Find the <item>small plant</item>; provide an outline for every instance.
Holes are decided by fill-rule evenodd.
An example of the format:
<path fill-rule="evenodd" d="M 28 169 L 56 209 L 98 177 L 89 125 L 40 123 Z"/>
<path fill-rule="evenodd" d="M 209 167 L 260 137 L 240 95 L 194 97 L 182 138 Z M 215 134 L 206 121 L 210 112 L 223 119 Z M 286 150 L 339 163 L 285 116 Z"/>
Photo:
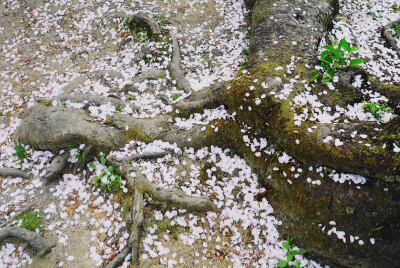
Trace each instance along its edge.
<path fill-rule="evenodd" d="M 20 216 L 15 217 L 16 220 L 21 221 L 22 221 L 21 226 L 20 224 L 21 227 L 34 232 L 36 229 L 40 228 L 40 227 L 44 220 L 40 214 L 31 210 L 28 211 Z"/>
<path fill-rule="evenodd" d="M 320 53 L 320 57 L 322 72 L 318 70 L 314 70 L 310 71 L 315 74 L 308 80 L 311 82 L 315 81 L 319 76 L 323 77 L 322 83 L 326 84 L 332 81 L 332 84 L 335 85 L 337 77 L 335 77 L 337 68 L 344 68 L 350 66 L 356 66 L 366 62 L 360 59 L 354 59 L 350 60 L 351 55 L 353 52 L 358 50 L 358 48 L 354 46 L 351 48 L 345 39 L 345 37 L 338 42 L 332 39 L 333 46 L 327 45 L 323 46 L 324 51 Z"/>
<path fill-rule="evenodd" d="M 119 112 L 122 112 L 124 109 L 124 107 L 118 104 L 115 105 L 115 110 Z"/>
<path fill-rule="evenodd" d="M 75 163 L 81 160 L 84 154 L 84 150 L 85 144 L 81 144 L 78 148 L 76 145 L 69 145 L 65 146 L 66 149 L 70 151 L 70 156 L 69 161 L 73 163 Z"/>
<path fill-rule="evenodd" d="M 136 33 L 135 37 L 137 40 L 138 41 L 141 43 L 146 42 L 149 38 L 149 37 L 146 32 L 144 32 L 140 31 Z"/>
<path fill-rule="evenodd" d="M 133 26 L 129 24 L 129 18 L 126 18 L 124 21 L 123 25 L 123 29 L 127 31 L 131 31 L 133 27 L 131 27 Z"/>
<path fill-rule="evenodd" d="M 100 161 L 103 166 L 100 171 L 102 172 L 100 174 L 95 176 L 96 182 L 103 188 L 108 192 L 115 192 L 119 190 L 122 186 L 121 177 L 116 170 L 114 166 L 106 166 L 106 162 L 107 162 L 106 158 L 103 154 L 100 159 Z M 91 162 L 87 165 L 94 170 L 96 170 L 96 165 L 92 162 Z"/>
<path fill-rule="evenodd" d="M 158 23 L 166 25 L 172 24 L 170 20 L 165 17 L 165 15 L 161 14 L 163 15 L 157 16 L 155 16 L 155 19 Z"/>
<path fill-rule="evenodd" d="M 300 268 L 300 261 L 296 260 L 296 255 L 301 254 L 305 254 L 307 251 L 305 249 L 301 248 L 298 250 L 294 250 L 293 238 L 288 238 L 287 241 L 282 243 L 283 248 L 287 250 L 286 257 L 286 261 L 282 260 L 280 260 L 278 266 L 281 267 L 293 267 Z M 296 265 L 289 265 L 289 262 L 293 262 L 291 261 L 295 261 Z"/>
<path fill-rule="evenodd" d="M 390 7 L 392 8 L 394 12 L 399 12 L 400 10 L 400 5 L 394 4 Z"/>
<path fill-rule="evenodd" d="M 30 161 L 31 154 L 27 151 L 30 148 L 27 146 L 23 146 L 22 144 L 15 142 L 14 144 L 14 148 L 16 152 L 15 153 L 14 155 L 19 158 L 21 164 L 23 163 L 25 159 L 28 161 Z"/>
<path fill-rule="evenodd" d="M 364 105 L 361 107 L 363 108 L 365 112 L 369 112 L 377 119 L 379 119 L 387 113 L 394 113 L 394 111 L 391 107 L 386 104 L 373 103 L 369 102 L 363 101 Z"/>
<path fill-rule="evenodd" d="M 229 156 L 233 157 L 236 153 L 237 152 L 233 149 L 231 150 L 229 150 L 225 152 L 226 157 L 227 156 Z"/>
<path fill-rule="evenodd" d="M 175 102 L 178 98 L 179 99 L 180 96 L 181 98 L 182 94 L 176 94 L 176 93 L 172 95 L 172 98 Z"/>
<path fill-rule="evenodd" d="M 394 25 L 395 36 L 396 35 L 399 39 L 400 37 L 400 25 L 397 21 Z"/>
<path fill-rule="evenodd" d="M 134 95 L 129 95 L 127 98 L 130 100 L 136 100 L 136 96 Z"/>

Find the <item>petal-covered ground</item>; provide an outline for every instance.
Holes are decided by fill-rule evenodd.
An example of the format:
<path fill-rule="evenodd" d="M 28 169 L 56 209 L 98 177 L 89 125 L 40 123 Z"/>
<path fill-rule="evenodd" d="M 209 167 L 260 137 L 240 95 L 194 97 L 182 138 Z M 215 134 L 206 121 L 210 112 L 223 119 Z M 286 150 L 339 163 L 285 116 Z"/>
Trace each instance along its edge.
<path fill-rule="evenodd" d="M 56 1 L 11 0 L 0 4 L 0 58 L 3 63 L 0 68 L 0 168 L 16 168 L 31 174 L 30 179 L 7 177 L 0 177 L 0 222 L 20 226 L 24 220 L 11 218 L 19 211 L 33 202 L 32 210 L 44 220 L 35 231 L 47 238 L 56 238 L 57 246 L 49 253 L 41 257 L 20 241 L 10 239 L 2 243 L 0 250 L 0 267 L 19 267 L 29 264 L 33 267 L 91 267 L 104 266 L 126 247 L 130 236 L 132 193 L 122 177 L 116 191 L 104 188 L 116 175 L 113 170 L 106 169 L 100 155 L 83 169 L 67 172 L 49 185 L 45 185 L 42 179 L 47 172 L 51 162 L 58 155 L 69 155 L 68 161 L 75 164 L 82 156 L 84 144 L 54 152 L 36 150 L 27 146 L 18 147 L 12 136 L 21 121 L 23 111 L 39 102 L 47 102 L 51 106 L 86 110 L 96 121 L 107 124 L 109 117 L 115 114 L 122 114 L 137 118 L 155 117 L 173 111 L 172 105 L 192 94 L 180 88 L 169 69 L 173 52 L 172 37 L 167 35 L 157 41 L 149 39 L 146 32 L 138 30 L 133 37 L 125 22 L 125 17 L 140 11 L 155 19 L 163 30 L 174 34 L 180 45 L 182 70 L 194 93 L 215 83 L 233 80 L 240 73 L 245 73 L 249 35 L 246 23 L 247 10 L 242 0 L 140 1 L 107 0 L 85 1 L 64 0 Z M 266 190 L 248 164 L 232 150 L 211 146 L 196 150 L 160 141 L 149 143 L 131 141 L 118 151 L 110 152 L 110 156 L 121 157 L 167 151 L 163 156 L 153 159 L 139 159 L 131 164 L 151 182 L 162 188 L 179 188 L 188 195 L 205 197 L 214 203 L 219 211 L 196 214 L 180 208 L 168 208 L 145 194 L 144 225 L 139 255 L 140 267 L 277 267 L 280 260 L 286 260 L 287 250 L 281 244 L 288 238 L 279 236 L 277 229 L 281 223 L 274 215 L 274 210 L 264 195 Z M 394 84 L 400 82 L 400 61 L 396 51 L 385 46 L 380 36 L 381 28 L 389 22 L 400 19 L 400 11 L 393 7 L 394 0 L 379 1 L 340 1 L 340 13 L 333 25 L 332 36 L 338 40 L 344 37 L 352 44 L 360 48 L 355 55 L 367 61 L 364 68 L 379 80 Z M 352 106 L 331 108 L 318 99 L 334 90 L 333 85 L 324 92 L 314 96 L 311 89 L 296 96 L 292 103 L 296 124 L 300 125 L 307 120 L 323 123 L 339 122 L 344 116 L 369 121 L 379 121 L 370 113 L 365 113 L 361 102 Z M 279 164 L 292 167 L 293 175 L 283 174 L 289 184 L 303 172 L 285 152 L 276 152 L 264 138 L 250 140 L 245 125 L 242 131 L 244 141 L 258 157 L 263 152 L 277 157 Z M 177 118 L 170 126 L 171 131 L 187 130 L 196 125 L 207 125 L 214 120 L 236 119 L 222 106 L 215 109 L 207 109 L 186 119 Z M 364 184 L 367 179 L 357 175 L 338 173 L 322 167 L 309 167 L 341 183 L 351 181 L 356 184 Z M 98 96 L 122 100 L 124 105 L 108 102 L 96 105 L 91 102 L 56 98 L 65 93 L 78 96 Z M 387 98 L 370 91 L 366 81 L 354 81 L 354 87 L 360 87 L 364 97 L 369 100 L 388 102 Z M 321 226 L 321 235 L 335 235 L 346 242 L 346 233 L 335 229 L 336 222 L 331 221 L 329 227 Z M 279 93 L 269 93 L 285 100 L 299 81 L 293 80 Z M 302 267 L 322 267 L 299 253 L 296 257 Z M 162 74 L 155 79 L 139 79 L 149 70 L 161 70 Z M 343 142 L 329 136 L 324 138 L 324 142 L 342 146 Z M 375 244 L 375 240 L 365 241 L 350 235 L 350 242 Z M 387 122 L 397 115 L 387 112 L 381 120 Z M 121 267 L 130 267 L 129 254 Z M 275 69 L 290 72 L 291 65 Z M 309 180 L 312 186 L 321 182 Z M 22 151 L 24 155 L 22 160 L 17 155 Z M 217 133 L 218 126 L 210 125 Z M 294 66 L 297 59 L 293 56 L 292 61 Z"/>

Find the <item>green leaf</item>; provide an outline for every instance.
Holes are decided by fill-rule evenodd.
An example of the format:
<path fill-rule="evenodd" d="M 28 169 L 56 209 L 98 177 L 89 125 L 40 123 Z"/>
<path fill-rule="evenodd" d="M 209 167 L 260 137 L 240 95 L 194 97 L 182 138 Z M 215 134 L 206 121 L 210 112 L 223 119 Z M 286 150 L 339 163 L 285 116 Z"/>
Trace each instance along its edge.
<path fill-rule="evenodd" d="M 350 66 L 354 66 L 359 65 L 365 62 L 364 60 L 358 59 L 355 59 L 351 60 L 351 61 L 349 65 Z"/>
<path fill-rule="evenodd" d="M 330 54 L 330 51 L 328 50 L 324 50 L 326 51 L 323 51 L 320 55 L 321 58 L 325 57 L 329 52 Z"/>
<path fill-rule="evenodd" d="M 317 74 L 316 74 L 310 78 L 309 82 L 312 82 L 316 80 L 320 75 L 318 72 Z"/>
<path fill-rule="evenodd" d="M 288 251 L 290 248 L 290 246 L 288 242 L 283 242 L 282 244 L 283 248 L 287 249 Z"/>
<path fill-rule="evenodd" d="M 295 256 L 298 254 L 298 250 L 293 250 L 292 255 Z"/>
<path fill-rule="evenodd" d="M 327 71 L 327 72 L 330 76 L 332 78 L 332 80 L 335 75 L 335 70 L 336 69 L 332 68 L 328 70 Z"/>
<path fill-rule="evenodd" d="M 344 55 L 344 51 L 340 51 L 338 54 L 338 57 L 335 59 L 339 59 L 343 57 Z"/>
<path fill-rule="evenodd" d="M 293 255 L 289 254 L 289 256 L 287 253 L 287 261 L 289 262 L 293 260 Z M 289 251 L 288 253 L 290 253 Z"/>
<path fill-rule="evenodd" d="M 332 64 L 333 62 L 332 58 L 328 56 L 329 57 L 320 58 L 320 61 L 322 61 L 326 63 Z"/>
<path fill-rule="evenodd" d="M 300 268 L 300 261 L 298 260 L 296 260 L 296 264 L 297 268 Z"/>
<path fill-rule="evenodd" d="M 359 48 L 354 46 L 352 47 L 351 48 L 351 52 L 353 52 L 359 50 Z"/>
<path fill-rule="evenodd" d="M 102 155 L 100 161 L 103 165 L 105 165 L 107 160 L 106 159 L 104 155 Z"/>
<path fill-rule="evenodd" d="M 339 65 L 342 66 L 346 63 L 346 59 L 343 59 L 339 60 Z"/>
<path fill-rule="evenodd" d="M 90 168 L 95 169 L 96 169 L 96 167 L 94 163 L 93 162 L 89 162 L 89 164 L 88 164 Z"/>
<path fill-rule="evenodd" d="M 350 47 L 345 39 L 346 38 L 344 38 L 340 40 L 340 46 L 346 51 L 350 53 L 351 51 L 351 47 Z"/>
<path fill-rule="evenodd" d="M 333 52 L 337 50 L 333 47 L 329 45 L 324 45 L 326 46 L 322 46 L 322 48 Z"/>
<path fill-rule="evenodd" d="M 301 254 L 304 254 L 308 251 L 303 248 L 300 248 L 299 251 Z"/>
<path fill-rule="evenodd" d="M 331 81 L 331 78 L 329 77 L 324 77 L 322 82 L 324 83 L 322 84 L 326 84 Z"/>
<path fill-rule="evenodd" d="M 279 261 L 279 262 L 278 266 L 282 268 L 283 267 L 287 267 L 287 261 Z"/>
<path fill-rule="evenodd" d="M 108 169 L 110 173 L 114 173 L 115 170 L 114 166 L 109 166 Z"/>

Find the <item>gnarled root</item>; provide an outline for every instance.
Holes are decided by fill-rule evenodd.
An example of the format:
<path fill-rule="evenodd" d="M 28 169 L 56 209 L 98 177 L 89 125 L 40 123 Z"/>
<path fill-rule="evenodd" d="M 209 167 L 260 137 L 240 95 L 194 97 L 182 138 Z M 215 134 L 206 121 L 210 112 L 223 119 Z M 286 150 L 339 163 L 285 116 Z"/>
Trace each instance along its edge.
<path fill-rule="evenodd" d="M 0 229 L 0 242 L 8 238 L 13 237 L 26 241 L 30 246 L 38 252 L 37 254 L 38 256 L 42 256 L 49 252 L 52 248 L 56 246 L 56 242 L 54 241 L 48 241 L 42 238 L 38 233 L 27 230 L 20 227 L 6 227 L 2 229 Z"/>

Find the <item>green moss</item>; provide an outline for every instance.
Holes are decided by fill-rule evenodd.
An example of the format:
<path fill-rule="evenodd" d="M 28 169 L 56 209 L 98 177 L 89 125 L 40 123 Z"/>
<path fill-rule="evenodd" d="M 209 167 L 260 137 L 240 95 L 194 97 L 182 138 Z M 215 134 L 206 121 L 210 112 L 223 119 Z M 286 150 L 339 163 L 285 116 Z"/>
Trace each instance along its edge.
<path fill-rule="evenodd" d="M 44 220 L 41 214 L 37 213 L 32 210 L 30 210 L 20 216 L 14 218 L 19 221 L 22 220 L 22 222 L 21 227 L 34 232 L 37 229 L 41 226 Z"/>

